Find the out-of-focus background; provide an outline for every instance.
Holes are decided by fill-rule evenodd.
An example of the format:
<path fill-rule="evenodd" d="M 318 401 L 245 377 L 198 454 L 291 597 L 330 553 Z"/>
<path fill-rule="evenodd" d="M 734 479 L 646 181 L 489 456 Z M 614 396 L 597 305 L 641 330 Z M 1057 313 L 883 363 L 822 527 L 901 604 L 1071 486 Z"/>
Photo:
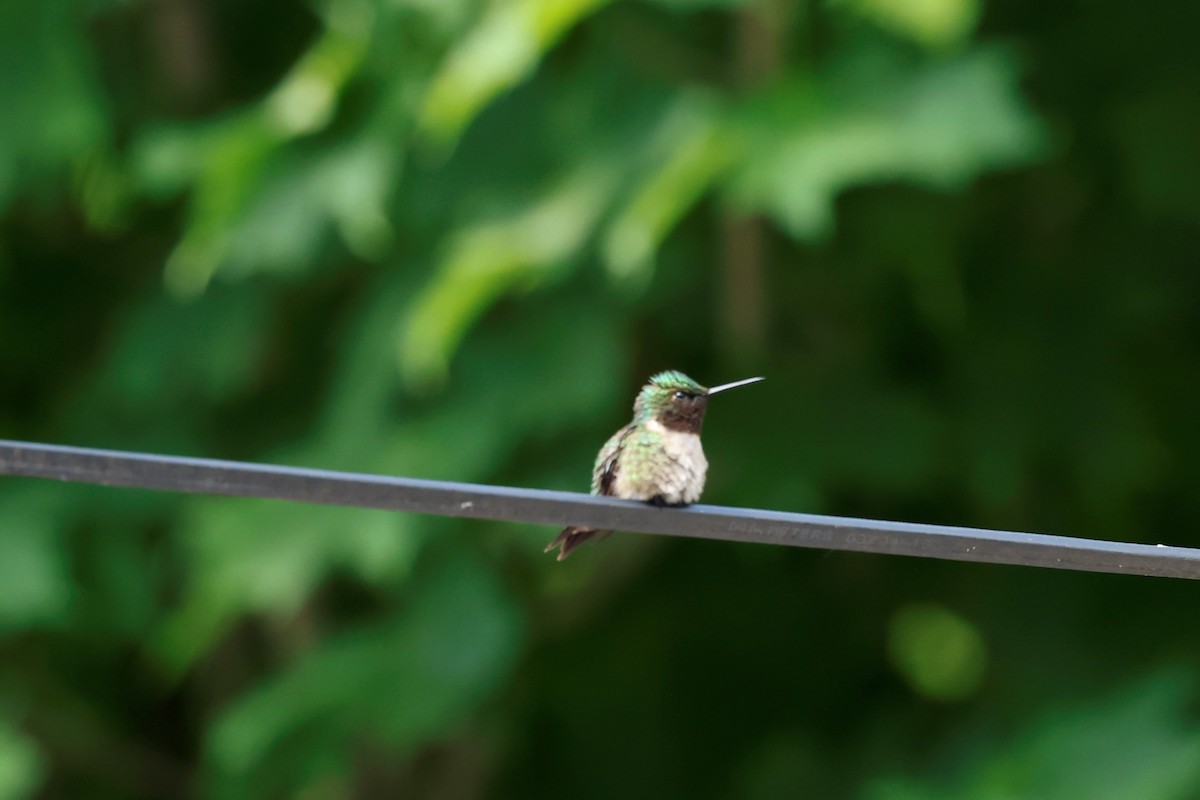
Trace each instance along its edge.
<path fill-rule="evenodd" d="M 675 367 L 710 385 L 760 373 L 769 381 L 714 401 L 706 430 L 709 502 L 1200 546 L 1200 92 L 1190 4 L 995 2 L 976 0 L 312 0 L 4 0 L 0 5 L 0 437 L 567 490 L 586 489 L 594 456 L 649 373 Z M 0 798 L 854 798 L 862 800 L 1168 800 L 1200 797 L 1198 588 L 1185 582 L 618 535 L 559 564 L 540 552 L 554 529 L 4 479 L 0 481 Z"/>

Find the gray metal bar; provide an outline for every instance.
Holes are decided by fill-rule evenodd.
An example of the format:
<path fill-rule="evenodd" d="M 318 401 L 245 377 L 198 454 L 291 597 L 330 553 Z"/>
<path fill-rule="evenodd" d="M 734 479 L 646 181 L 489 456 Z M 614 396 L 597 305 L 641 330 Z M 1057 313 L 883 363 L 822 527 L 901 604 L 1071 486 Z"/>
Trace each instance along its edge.
<path fill-rule="evenodd" d="M 0 440 L 0 474 L 113 486 L 294 501 L 559 526 L 573 524 L 631 532 L 968 561 L 1192 579 L 1200 579 L 1199 549 L 1104 541 L 1037 534 L 702 505 L 665 510 L 640 503 L 574 493 L 446 482 L 192 458 L 163 456 Z"/>

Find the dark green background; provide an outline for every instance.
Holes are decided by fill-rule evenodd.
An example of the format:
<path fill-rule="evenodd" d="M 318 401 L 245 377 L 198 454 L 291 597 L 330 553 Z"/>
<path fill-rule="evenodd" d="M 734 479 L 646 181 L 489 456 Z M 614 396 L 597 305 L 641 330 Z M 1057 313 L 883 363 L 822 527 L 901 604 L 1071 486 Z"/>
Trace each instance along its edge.
<path fill-rule="evenodd" d="M 0 5 L 0 437 L 567 490 L 586 488 L 593 457 L 649 373 L 675 367 L 710 385 L 762 373 L 769 381 L 715 400 L 705 432 L 713 503 L 1200 546 L 1200 423 L 1200 57 L 1190 4 L 856 0 L 809 2 L 707 0 L 269 0 L 4 0 Z M 165 495 L 8 479 L 0 481 L 0 798 L 767 798 L 1145 800 L 1200 798 L 1195 587 L 1187 582 L 619 535 L 560 564 L 540 552 L 554 530 L 255 501 Z"/>

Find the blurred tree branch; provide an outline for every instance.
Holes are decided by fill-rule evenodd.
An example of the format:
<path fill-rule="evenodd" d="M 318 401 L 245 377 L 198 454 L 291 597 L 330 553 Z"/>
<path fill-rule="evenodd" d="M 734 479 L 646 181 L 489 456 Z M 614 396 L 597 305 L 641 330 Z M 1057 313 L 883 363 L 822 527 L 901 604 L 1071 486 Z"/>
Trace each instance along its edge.
<path fill-rule="evenodd" d="M 767 225 L 760 214 L 749 214 L 727 205 L 721 211 L 721 236 L 723 240 L 721 270 L 723 290 L 719 296 L 717 349 L 731 365 L 744 365 L 758 362 L 764 353 L 769 325 L 766 297 L 766 264 L 770 258 Z M 736 12 L 732 69 L 734 85 L 742 92 L 753 91 L 778 76 L 784 62 L 788 20 L 782 4 L 777 0 L 757 0 Z"/>

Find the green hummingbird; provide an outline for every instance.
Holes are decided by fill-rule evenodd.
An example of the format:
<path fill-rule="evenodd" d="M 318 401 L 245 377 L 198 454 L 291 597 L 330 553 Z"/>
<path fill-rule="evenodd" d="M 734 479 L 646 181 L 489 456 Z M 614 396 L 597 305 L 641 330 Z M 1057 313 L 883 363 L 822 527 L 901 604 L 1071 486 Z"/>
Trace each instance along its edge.
<path fill-rule="evenodd" d="M 709 398 L 719 392 L 764 380 L 758 376 L 707 389 L 679 371 L 665 371 L 652 376 L 635 399 L 633 421 L 614 434 L 601 449 L 594 465 L 591 488 L 592 494 L 644 501 L 661 506 L 680 506 L 697 502 L 704 487 L 708 465 L 700 441 L 700 434 Z M 561 561 L 580 545 L 592 538 L 609 532 L 582 526 L 568 526 L 546 546 L 545 553 L 559 548 L 557 560 Z"/>

